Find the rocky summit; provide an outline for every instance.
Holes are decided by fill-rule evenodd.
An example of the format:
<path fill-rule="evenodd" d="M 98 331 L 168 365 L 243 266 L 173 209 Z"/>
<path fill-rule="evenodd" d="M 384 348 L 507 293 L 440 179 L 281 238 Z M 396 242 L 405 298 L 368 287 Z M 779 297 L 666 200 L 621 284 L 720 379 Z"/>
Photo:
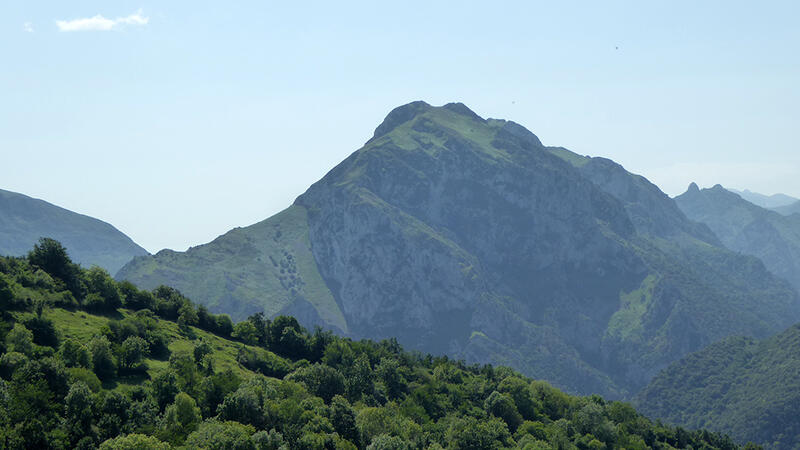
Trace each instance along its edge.
<path fill-rule="evenodd" d="M 167 283 L 216 312 L 227 312 L 239 320 L 254 312 L 295 315 L 307 325 L 320 325 L 355 338 L 397 338 L 404 346 L 476 362 L 508 365 L 577 393 L 599 393 L 617 399 L 634 393 L 660 369 L 692 351 L 735 333 L 762 338 L 800 320 L 799 298 L 789 284 L 773 276 L 758 259 L 726 250 L 709 228 L 688 219 L 672 200 L 654 185 L 607 159 L 581 156 L 559 147 L 545 147 L 533 133 L 511 121 L 482 118 L 459 102 L 437 107 L 416 101 L 393 110 L 364 145 L 306 191 L 288 209 L 260 223 L 235 230 L 183 253 L 167 251 L 134 259 L 116 275 L 148 288 Z"/>

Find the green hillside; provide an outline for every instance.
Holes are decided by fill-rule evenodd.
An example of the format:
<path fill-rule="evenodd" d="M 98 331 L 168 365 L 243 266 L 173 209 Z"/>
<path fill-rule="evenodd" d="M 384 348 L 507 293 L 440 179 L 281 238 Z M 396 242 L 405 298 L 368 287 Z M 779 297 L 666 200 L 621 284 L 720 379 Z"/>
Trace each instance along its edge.
<path fill-rule="evenodd" d="M 97 265 L 113 274 L 134 257 L 149 253 L 111 225 L 94 218 L 79 214 L 37 199 L 9 191 L 0 190 L 0 255 L 23 255 L 42 237 L 50 237 L 58 240 L 66 246 L 74 260 L 86 267 Z"/>
<path fill-rule="evenodd" d="M 160 285 L 176 286 L 189 297 L 203 299 L 202 303 L 213 311 L 225 312 L 239 321 L 256 312 L 263 312 L 270 316 L 280 313 L 302 313 L 300 305 L 307 304 L 313 316 L 301 316 L 308 325 L 325 324 L 341 332 L 347 332 L 348 328 L 342 313 L 317 270 L 308 235 L 306 210 L 300 206 L 293 206 L 264 221 L 244 228 L 237 228 L 219 237 L 209 244 L 191 248 L 185 253 L 163 250 L 154 257 L 144 256 L 135 259 L 117 274 L 118 279 L 133 279 L 137 284 L 153 288 Z"/>
<path fill-rule="evenodd" d="M 666 426 L 649 421 L 625 403 L 606 401 L 599 397 L 573 397 L 504 367 L 468 365 L 451 359 L 405 352 L 395 341 L 353 341 L 318 330 L 310 334 L 291 317 L 281 316 L 269 321 L 259 313 L 234 326 L 226 316 L 214 316 L 168 287 L 143 292 L 129 283 L 116 283 L 101 269 L 84 270 L 72 263 L 59 243 L 45 239 L 25 258 L 0 258 L 0 448 L 60 449 L 69 448 L 129 449 L 196 448 L 219 449 L 336 449 L 377 448 L 526 449 L 680 448 L 739 449 L 727 436 Z"/>
<path fill-rule="evenodd" d="M 437 107 L 415 101 L 389 112 L 370 140 L 302 194 L 290 209 L 259 224 L 231 231 L 216 240 L 183 253 L 165 252 L 136 259 L 116 275 L 148 289 L 167 283 L 217 312 L 228 312 L 237 320 L 258 311 L 291 313 L 307 326 L 321 324 L 351 338 L 395 339 L 408 348 L 480 363 L 510 365 L 528 376 L 547 380 L 569 392 L 624 398 L 638 391 L 663 367 L 687 354 L 730 335 L 769 336 L 800 320 L 800 301 L 794 289 L 768 272 L 758 259 L 727 250 L 707 227 L 688 219 L 671 199 L 650 182 L 607 159 L 582 157 L 563 149 L 545 147 L 533 133 L 511 121 L 482 118 L 460 103 Z"/>
<path fill-rule="evenodd" d="M 794 449 L 800 446 L 800 356 L 800 325 L 795 325 L 779 335 L 759 342 L 748 338 L 732 337 L 690 355 L 661 372 L 634 400 L 639 409 L 651 417 L 688 427 L 701 427 L 728 433 L 740 440 L 749 440 L 761 443 L 767 448 L 782 449 Z"/>

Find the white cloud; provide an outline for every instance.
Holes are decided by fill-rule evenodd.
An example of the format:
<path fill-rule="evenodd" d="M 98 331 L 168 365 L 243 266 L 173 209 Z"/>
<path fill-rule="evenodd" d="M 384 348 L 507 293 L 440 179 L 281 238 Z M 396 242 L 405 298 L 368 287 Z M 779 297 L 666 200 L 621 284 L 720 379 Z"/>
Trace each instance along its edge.
<path fill-rule="evenodd" d="M 92 17 L 69 20 L 57 20 L 56 24 L 61 32 L 78 31 L 109 31 L 120 28 L 125 25 L 140 26 L 148 25 L 149 17 L 142 16 L 142 11 L 140 11 L 125 17 L 119 17 L 115 19 L 106 18 L 99 14 Z"/>
<path fill-rule="evenodd" d="M 25 32 L 32 33 L 34 32 L 34 30 L 31 22 L 25 22 L 23 25 L 23 29 Z"/>

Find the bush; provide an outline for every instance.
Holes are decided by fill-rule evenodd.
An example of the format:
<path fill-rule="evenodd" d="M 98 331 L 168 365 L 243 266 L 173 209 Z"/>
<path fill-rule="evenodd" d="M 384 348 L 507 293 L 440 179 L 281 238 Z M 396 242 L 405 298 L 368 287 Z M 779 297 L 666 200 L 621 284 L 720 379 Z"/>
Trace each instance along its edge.
<path fill-rule="evenodd" d="M 50 238 L 41 238 L 28 255 L 28 260 L 31 265 L 41 268 L 50 275 L 59 279 L 64 283 L 65 287 L 73 293 L 76 297 L 80 297 L 81 291 L 78 275 L 80 270 L 78 266 L 72 262 L 68 255 L 67 251 L 60 242 Z"/>
<path fill-rule="evenodd" d="M 197 430 L 191 433 L 184 444 L 189 448 L 244 450 L 255 450 L 256 448 L 250 436 L 255 433 L 255 429 L 251 426 L 244 425 L 236 422 L 220 422 L 212 420 L 202 423 Z"/>
<path fill-rule="evenodd" d="M 32 331 L 33 335 L 33 342 L 38 345 L 46 346 L 50 347 L 57 348 L 59 343 L 59 338 L 58 333 L 52 320 L 36 315 L 38 316 L 28 316 L 23 322 L 26 328 Z"/>
<path fill-rule="evenodd" d="M 154 437 L 141 434 L 130 434 L 126 436 L 122 436 L 107 440 L 100 445 L 99 450 L 167 450 L 172 449 L 170 445 Z"/>
<path fill-rule="evenodd" d="M 91 391 L 95 393 L 100 392 L 102 385 L 100 380 L 94 372 L 86 368 L 80 367 L 67 368 L 67 371 L 70 384 L 71 383 L 81 382 L 88 386 Z"/>
<path fill-rule="evenodd" d="M 271 352 L 261 349 L 252 349 L 240 347 L 237 357 L 237 361 L 243 366 L 253 371 L 259 372 L 270 377 L 282 378 L 291 371 L 291 367 L 287 361 Z"/>

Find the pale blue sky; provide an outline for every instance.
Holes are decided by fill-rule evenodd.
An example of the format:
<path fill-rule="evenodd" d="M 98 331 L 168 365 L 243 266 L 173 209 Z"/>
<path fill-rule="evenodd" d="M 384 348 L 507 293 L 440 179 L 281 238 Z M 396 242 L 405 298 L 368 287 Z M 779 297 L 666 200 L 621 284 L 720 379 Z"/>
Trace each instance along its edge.
<path fill-rule="evenodd" d="M 166 247 L 180 250 L 208 241 L 231 228 L 255 223 L 286 207 L 312 183 L 367 140 L 389 109 L 419 98 L 435 105 L 461 100 L 480 115 L 515 120 L 537 134 L 546 145 L 562 145 L 579 153 L 609 157 L 650 179 L 671 195 L 682 192 L 690 181 L 800 196 L 800 152 L 796 141 L 800 114 L 800 2 L 551 2 L 396 2 L 384 7 L 377 2 L 41 1 L 6 0 L 0 4 L 0 188 L 27 194 L 111 222 L 151 252 Z"/>

